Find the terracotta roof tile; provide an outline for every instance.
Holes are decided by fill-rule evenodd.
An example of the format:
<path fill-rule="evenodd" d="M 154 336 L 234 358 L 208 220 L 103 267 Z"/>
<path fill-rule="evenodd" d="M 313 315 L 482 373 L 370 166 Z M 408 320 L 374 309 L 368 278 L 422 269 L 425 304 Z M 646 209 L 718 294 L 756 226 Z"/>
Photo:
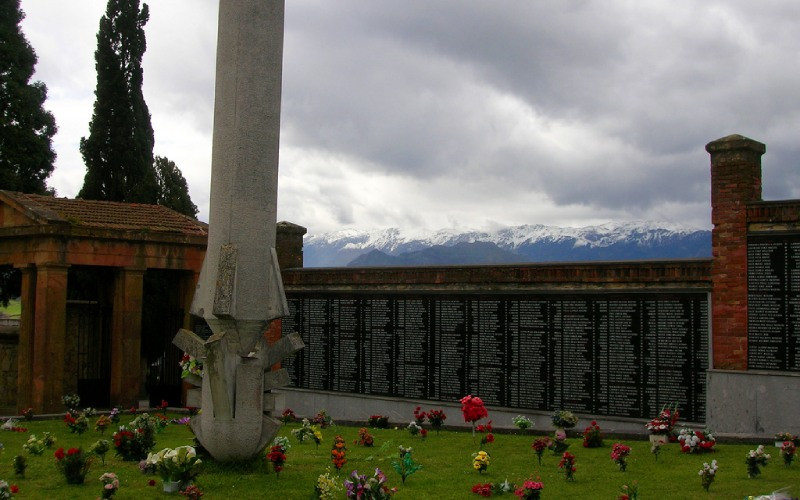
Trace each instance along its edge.
<path fill-rule="evenodd" d="M 65 222 L 78 226 L 110 229 L 167 232 L 197 235 L 206 235 L 207 225 L 163 206 L 155 205 L 61 198 L 4 191 L 3 193 L 9 196 L 42 219 L 52 222 Z"/>

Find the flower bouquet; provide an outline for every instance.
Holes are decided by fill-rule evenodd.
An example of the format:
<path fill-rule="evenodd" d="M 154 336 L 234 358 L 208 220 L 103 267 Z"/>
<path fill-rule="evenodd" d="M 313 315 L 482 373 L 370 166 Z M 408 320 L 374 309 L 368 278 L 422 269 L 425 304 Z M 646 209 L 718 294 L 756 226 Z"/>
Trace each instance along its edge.
<path fill-rule="evenodd" d="M 488 412 L 481 398 L 470 395 L 463 397 L 460 401 L 462 414 L 465 422 L 471 423 L 473 430 L 473 437 L 475 432 L 475 422 L 483 418 L 488 417 Z"/>
<path fill-rule="evenodd" d="M 710 487 L 714 480 L 718 468 L 716 460 L 712 460 L 711 464 L 705 463 L 704 462 L 703 467 L 699 472 L 701 479 L 701 483 L 704 489 L 708 492 Z"/>
<path fill-rule="evenodd" d="M 429 422 L 432 428 L 438 432 L 442 428 L 444 420 L 446 420 L 446 415 L 443 410 L 429 410 L 427 414 Z"/>
<path fill-rule="evenodd" d="M 75 394 L 71 394 L 67 395 L 62 395 L 62 404 L 67 408 L 68 412 L 73 413 L 78 413 L 80 405 L 80 401 L 81 401 L 79 396 Z"/>
<path fill-rule="evenodd" d="M 105 465 L 105 457 L 106 453 L 110 450 L 111 446 L 111 442 L 105 439 L 101 439 L 92 444 L 89 450 L 92 453 L 100 457 L 103 465 Z"/>
<path fill-rule="evenodd" d="M 649 421 L 645 426 L 651 435 L 651 442 L 657 442 L 666 443 L 669 435 L 678 421 L 679 415 L 676 404 L 671 408 L 664 406 L 658 416 Z"/>
<path fill-rule="evenodd" d="M 796 453 L 796 445 L 791 441 L 785 441 L 781 449 L 781 455 L 784 461 L 785 466 L 787 467 L 791 466 Z"/>
<path fill-rule="evenodd" d="M 311 422 L 316 425 L 323 429 L 331 425 L 333 425 L 333 421 L 331 417 L 326 413 L 326 410 L 322 409 L 312 418 Z"/>
<path fill-rule="evenodd" d="M 488 453 L 484 451 L 480 451 L 473 455 L 473 468 L 479 472 L 479 474 L 486 470 L 490 462 L 490 457 Z"/>
<path fill-rule="evenodd" d="M 629 446 L 619 443 L 615 443 L 612 447 L 612 451 L 609 457 L 617 464 L 620 471 L 625 472 L 627 467 L 627 458 L 631 451 L 631 449 Z"/>
<path fill-rule="evenodd" d="M 30 407 L 23 410 L 22 410 L 21 414 L 25 419 L 25 420 L 29 421 L 33 420 L 34 416 L 34 413 L 33 408 Z"/>
<path fill-rule="evenodd" d="M 484 444 L 493 443 L 495 439 L 492 430 L 492 421 L 490 420 L 484 426 L 483 424 L 479 425 L 474 429 L 481 434 L 485 433 L 485 435 L 482 435 L 480 443 L 482 448 Z"/>
<path fill-rule="evenodd" d="M 333 500 L 338 497 L 343 488 L 343 484 L 337 480 L 328 472 L 327 472 L 318 476 L 317 481 L 315 485 L 313 498 L 317 500 Z"/>
<path fill-rule="evenodd" d="M 707 430 L 701 431 L 697 431 L 687 428 L 682 428 L 678 436 L 678 440 L 681 446 L 681 451 L 684 453 L 696 453 L 711 452 L 716 442 L 712 433 Z"/>
<path fill-rule="evenodd" d="M 574 480 L 574 474 L 577 470 L 575 465 L 576 459 L 574 455 L 568 452 L 564 452 L 561 460 L 558 465 L 559 468 L 564 469 L 565 477 L 566 480 L 570 481 Z"/>
<path fill-rule="evenodd" d="M 23 450 L 32 455 L 39 456 L 43 454 L 46 447 L 44 439 L 40 438 L 33 434 L 31 434 L 29 438 L 25 444 L 23 444 Z"/>
<path fill-rule="evenodd" d="M 402 483 L 405 483 L 406 478 L 422 468 L 422 466 L 414 461 L 412 455 L 412 448 L 410 447 L 406 448 L 401 445 L 399 448 L 399 454 L 400 460 L 396 462 L 392 462 L 392 465 L 395 470 L 401 477 Z"/>
<path fill-rule="evenodd" d="M 585 430 L 583 434 L 583 447 L 591 448 L 602 447 L 603 445 L 603 441 L 600 427 L 599 426 L 596 421 L 592 420 L 590 424 Z"/>
<path fill-rule="evenodd" d="M 0 499 L 4 500 L 12 498 L 15 493 L 16 495 L 19 491 L 18 485 L 9 485 L 5 480 L 0 480 Z"/>
<path fill-rule="evenodd" d="M 521 415 L 516 415 L 518 416 L 512 418 L 512 422 L 520 431 L 524 432 L 534 424 L 530 419 L 525 416 Z"/>
<path fill-rule="evenodd" d="M 63 448 L 59 448 L 54 454 L 56 461 L 56 468 L 62 473 L 69 484 L 83 484 L 87 473 L 91 465 L 92 459 L 84 452 L 82 448 L 70 448 L 65 452 Z"/>
<path fill-rule="evenodd" d="M 282 413 L 280 419 L 284 424 L 288 424 L 293 422 L 297 420 L 297 417 L 294 411 L 290 408 L 285 408 Z"/>
<path fill-rule="evenodd" d="M 148 454 L 146 461 L 148 465 L 154 467 L 156 472 L 165 483 L 174 482 L 180 483 L 184 487 L 200 473 L 202 463 L 201 459 L 197 457 L 196 450 L 191 446 L 180 446 L 173 449 L 165 448 L 158 452 Z"/>
<path fill-rule="evenodd" d="M 72 433 L 76 433 L 80 435 L 84 433 L 88 429 L 89 423 L 85 412 L 67 412 L 64 417 L 64 421 Z"/>
<path fill-rule="evenodd" d="M 112 437 L 114 443 L 116 454 L 121 457 L 124 461 L 139 461 L 148 457 L 149 453 L 155 445 L 155 435 L 156 423 L 154 418 L 145 413 L 143 413 L 132 420 L 128 426 L 120 426 L 119 430 Z"/>
<path fill-rule="evenodd" d="M 515 492 L 514 492 L 516 496 L 524 500 L 538 500 L 541 496 L 541 492 L 543 488 L 543 483 L 539 481 L 525 480 L 522 486 L 516 488 Z"/>
<path fill-rule="evenodd" d="M 550 445 L 549 449 L 553 452 L 554 455 L 560 455 L 564 452 L 569 448 L 569 443 L 566 442 L 567 435 L 565 429 L 557 429 L 555 433 L 555 439 L 550 441 Z"/>
<path fill-rule="evenodd" d="M 346 456 L 346 448 L 344 439 L 339 435 L 334 436 L 334 441 L 331 452 L 331 458 L 332 462 L 338 473 L 342 468 L 347 461 Z"/>
<path fill-rule="evenodd" d="M 575 427 L 578 422 L 578 417 L 574 415 L 571 411 L 567 410 L 558 410 L 552 415 L 551 419 L 553 427 L 557 429 L 567 429 Z"/>
<path fill-rule="evenodd" d="M 301 427 L 291 431 L 292 435 L 296 437 L 299 442 L 302 443 L 308 439 L 313 440 L 318 447 L 322 439 L 322 434 L 318 427 L 314 425 L 311 425 L 309 419 L 303 419 Z"/>
<path fill-rule="evenodd" d="M 109 499 L 113 497 L 119 488 L 120 484 L 119 480 L 115 473 L 104 473 L 99 479 L 103 484 L 102 499 Z"/>
<path fill-rule="evenodd" d="M 353 443 L 361 446 L 368 447 L 372 447 L 374 444 L 374 438 L 369 432 L 367 428 L 363 427 L 358 430 L 359 439 Z"/>
<path fill-rule="evenodd" d="M 749 478 L 755 478 L 760 475 L 760 466 L 766 466 L 771 457 L 770 455 L 765 453 L 763 445 L 759 445 L 755 450 L 750 450 L 746 456 L 745 462 L 747 466 L 747 473 Z"/>
<path fill-rule="evenodd" d="M 545 449 L 550 449 L 553 445 L 552 440 L 548 437 L 544 437 L 535 440 L 531 446 L 534 450 L 537 456 L 538 464 L 541 465 L 541 459 Z"/>
<path fill-rule="evenodd" d="M 391 497 L 398 490 L 395 488 L 389 488 L 387 484 L 387 479 L 384 473 L 377 467 L 372 477 L 368 477 L 360 474 L 355 469 L 351 474 L 351 479 L 343 481 L 346 489 L 346 499 L 352 499 L 364 500 L 373 499 L 385 499 Z"/>
<path fill-rule="evenodd" d="M 184 353 L 179 363 L 182 371 L 181 377 L 190 379 L 194 378 L 198 379 L 202 379 L 203 375 L 203 363 L 187 353 Z"/>
<path fill-rule="evenodd" d="M 277 477 L 279 478 L 279 474 L 282 469 L 285 462 L 287 458 L 286 453 L 287 449 L 285 448 L 283 444 L 273 444 L 270 449 L 266 456 L 267 460 L 272 463 L 273 469 L 275 472 Z"/>
<path fill-rule="evenodd" d="M 416 423 L 420 426 L 421 426 L 425 423 L 424 422 L 427 417 L 427 413 L 423 411 L 422 411 L 420 406 L 417 406 L 413 412 Z"/>

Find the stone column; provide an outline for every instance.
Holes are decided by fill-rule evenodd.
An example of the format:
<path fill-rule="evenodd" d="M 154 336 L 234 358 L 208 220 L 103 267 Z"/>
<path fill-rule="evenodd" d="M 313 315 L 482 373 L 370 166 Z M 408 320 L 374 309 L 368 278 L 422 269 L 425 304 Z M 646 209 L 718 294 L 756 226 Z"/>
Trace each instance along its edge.
<path fill-rule="evenodd" d="M 113 312 L 111 338 L 111 372 L 110 391 L 111 401 L 126 406 L 135 405 L 140 395 L 141 379 L 140 369 L 141 349 L 141 333 L 143 278 L 145 270 L 141 269 L 124 268 L 118 270 L 114 283 L 113 302 Z"/>
<path fill-rule="evenodd" d="M 33 348 L 35 318 L 34 314 L 36 294 L 36 271 L 34 266 L 20 267 L 21 275 L 21 309 L 17 363 L 17 410 L 21 411 L 32 406 L 33 357 L 34 353 Z"/>
<path fill-rule="evenodd" d="M 30 369 L 32 382 L 30 406 L 38 413 L 45 412 L 59 412 L 63 410 L 61 399 L 63 395 L 66 351 L 66 318 L 67 274 L 68 266 L 63 264 L 49 263 L 37 265 L 33 316 L 32 361 Z"/>
<path fill-rule="evenodd" d="M 748 353 L 747 294 L 747 203 L 761 200 L 761 156 L 766 152 L 764 144 L 739 135 L 732 135 L 709 143 L 705 148 L 711 157 L 712 247 L 712 330 L 713 369 L 746 370 Z"/>
<path fill-rule="evenodd" d="M 276 244 L 276 251 L 278 258 L 279 265 L 281 269 L 298 268 L 303 268 L 303 237 L 307 231 L 305 227 L 285 221 L 282 221 L 277 223 Z"/>

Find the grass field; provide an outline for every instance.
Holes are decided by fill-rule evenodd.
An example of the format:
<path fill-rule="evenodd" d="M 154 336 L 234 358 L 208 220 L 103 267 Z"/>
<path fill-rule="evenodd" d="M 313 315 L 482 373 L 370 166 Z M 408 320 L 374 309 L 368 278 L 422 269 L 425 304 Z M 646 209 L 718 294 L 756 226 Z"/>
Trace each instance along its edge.
<path fill-rule="evenodd" d="M 10 300 L 8 306 L 4 308 L 0 305 L 0 312 L 6 316 L 13 317 L 19 317 L 21 310 L 21 304 L 20 300 Z"/>
<path fill-rule="evenodd" d="M 377 466 L 387 474 L 390 486 L 398 486 L 397 499 L 449 499 L 480 498 L 470 492 L 475 483 L 511 481 L 518 483 L 531 476 L 544 482 L 544 499 L 615 499 L 624 483 L 637 480 L 641 499 L 739 499 L 788 487 L 794 496 L 800 495 L 800 461 L 786 468 L 776 447 L 767 447 L 773 458 L 758 479 L 748 479 L 744 462 L 745 454 L 757 444 L 718 444 L 715 453 L 700 455 L 683 455 L 676 444 L 666 445 L 656 462 L 647 441 L 624 440 L 633 449 L 626 472 L 620 472 L 609 456 L 614 440 L 606 439 L 604 448 L 582 448 L 580 438 L 569 438 L 570 450 L 577 458 L 575 481 L 567 482 L 558 466 L 559 458 L 546 451 L 540 467 L 530 443 L 539 435 L 497 434 L 495 442 L 485 446 L 492 459 L 486 473 L 478 474 L 471 466 L 471 455 L 479 449 L 479 438 L 462 431 L 430 432 L 428 438 L 413 437 L 404 429 L 370 429 L 375 438 L 375 447 L 368 448 L 355 445 L 358 427 L 334 426 L 323 430 L 323 444 L 299 443 L 289 432 L 300 424 L 283 426 L 280 434 L 289 436 L 292 445 L 287 454 L 288 460 L 278 479 L 263 458 L 242 463 L 220 464 L 208 459 L 197 481 L 208 499 L 310 498 L 317 478 L 330 466 L 330 448 L 334 435 L 341 434 L 348 444 L 347 463 L 340 476 L 343 481 L 354 468 L 370 475 Z M 93 428 L 81 436 L 70 434 L 65 424 L 57 419 L 20 422 L 29 432 L 0 432 L 4 450 L 0 452 L 0 478 L 19 486 L 19 499 L 92 499 L 100 496 L 101 486 L 98 477 L 105 472 L 114 472 L 120 477 L 122 485 L 115 499 L 134 499 L 167 497 L 160 485 L 148 486 L 149 476 L 142 475 L 135 463 L 122 461 L 109 452 L 105 466 L 96 458 L 84 485 L 68 485 L 55 469 L 53 453 L 57 447 L 88 447 L 101 436 Z M 31 434 L 40 434 L 49 430 L 57 439 L 56 445 L 41 456 L 28 456 L 29 467 L 24 477 L 14 476 L 12 462 L 15 455 L 26 453 L 21 448 Z M 390 464 L 396 459 L 398 445 L 414 447 L 413 457 L 424 466 L 403 485 Z M 173 423 L 157 436 L 156 449 L 191 444 L 193 437 L 188 427 Z M 719 463 L 718 475 L 708 494 L 703 490 L 698 473 L 703 463 L 714 459 Z"/>

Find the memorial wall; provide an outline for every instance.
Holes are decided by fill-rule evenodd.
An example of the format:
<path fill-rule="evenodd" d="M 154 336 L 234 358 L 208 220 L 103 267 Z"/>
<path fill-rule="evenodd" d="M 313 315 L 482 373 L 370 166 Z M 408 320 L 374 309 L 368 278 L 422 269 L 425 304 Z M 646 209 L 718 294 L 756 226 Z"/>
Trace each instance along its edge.
<path fill-rule="evenodd" d="M 453 402 L 470 393 L 481 396 L 487 404 L 524 410 L 550 411 L 563 408 L 586 414 L 642 418 L 652 417 L 666 404 L 678 403 L 683 420 L 705 422 L 705 393 L 709 332 L 707 293 L 458 294 L 338 293 L 288 293 L 290 316 L 283 319 L 283 334 L 299 331 L 307 347 L 285 363 L 295 387 L 311 389 Z"/>
<path fill-rule="evenodd" d="M 800 234 L 790 235 L 749 235 L 747 244 L 748 328 L 748 368 L 761 370 L 800 371 L 800 304 Z"/>

